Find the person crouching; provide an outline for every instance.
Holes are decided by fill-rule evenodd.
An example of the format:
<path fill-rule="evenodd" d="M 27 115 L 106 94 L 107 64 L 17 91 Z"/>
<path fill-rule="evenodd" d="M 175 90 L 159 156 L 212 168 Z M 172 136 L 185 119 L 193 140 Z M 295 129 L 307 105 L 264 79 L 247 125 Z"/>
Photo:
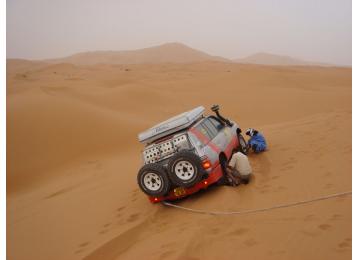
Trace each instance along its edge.
<path fill-rule="evenodd" d="M 256 153 L 259 153 L 264 151 L 267 149 L 267 145 L 264 137 L 260 132 L 252 128 L 248 128 L 246 132 L 246 135 L 250 136 L 250 138 L 248 142 L 249 147 Z"/>
<path fill-rule="evenodd" d="M 241 183 L 248 184 L 250 180 L 250 178 L 252 171 L 249 161 L 246 155 L 238 151 L 233 154 L 229 162 L 226 167 L 227 176 L 228 182 L 231 186 L 236 186 L 240 184 Z"/>

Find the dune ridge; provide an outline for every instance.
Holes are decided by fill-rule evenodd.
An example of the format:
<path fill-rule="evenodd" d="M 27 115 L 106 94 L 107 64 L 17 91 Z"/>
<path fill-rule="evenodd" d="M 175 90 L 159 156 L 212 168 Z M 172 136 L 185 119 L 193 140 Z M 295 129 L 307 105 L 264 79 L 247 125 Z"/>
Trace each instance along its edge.
<path fill-rule="evenodd" d="M 223 57 L 210 55 L 203 51 L 192 48 L 184 44 L 175 42 L 145 48 L 132 50 L 124 50 L 116 51 L 112 50 L 94 51 L 81 52 L 65 57 L 41 60 L 7 59 L 8 67 L 13 68 L 20 66 L 19 68 L 25 69 L 36 63 L 40 67 L 47 64 L 64 64 L 85 65 L 108 64 L 164 64 L 168 63 L 185 64 L 197 62 L 219 62 L 251 64 L 265 65 L 284 66 L 311 66 L 334 67 L 352 67 L 350 66 L 343 66 L 321 62 L 307 61 L 289 56 L 284 55 L 280 55 L 262 52 L 255 53 L 246 57 L 234 59 L 227 59 Z"/>
<path fill-rule="evenodd" d="M 44 60 L 45 62 L 52 63 L 70 63 L 80 65 L 92 65 L 101 63 L 108 64 L 141 64 L 148 63 L 152 64 L 161 63 L 184 63 L 206 61 L 230 61 L 224 58 L 210 55 L 206 53 L 189 47 L 180 43 L 168 43 L 160 45 L 137 50 L 119 51 L 97 51 L 78 53 L 65 58 Z"/>
<path fill-rule="evenodd" d="M 305 61 L 300 59 L 294 58 L 290 56 L 282 55 L 271 54 L 271 53 L 260 52 L 248 56 L 243 58 L 235 59 L 234 62 L 248 64 L 274 65 L 285 66 L 323 66 L 327 67 L 331 66 L 335 66 L 335 65 L 327 63 L 315 62 Z"/>

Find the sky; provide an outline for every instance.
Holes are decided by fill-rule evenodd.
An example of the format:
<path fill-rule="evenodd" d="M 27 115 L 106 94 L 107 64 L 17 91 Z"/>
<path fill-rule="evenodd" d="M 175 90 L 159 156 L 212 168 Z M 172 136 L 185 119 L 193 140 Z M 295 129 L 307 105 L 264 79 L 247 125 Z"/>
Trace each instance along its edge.
<path fill-rule="evenodd" d="M 259 52 L 287 55 L 309 61 L 323 62 L 341 65 L 352 65 L 352 11 L 351 0 L 180 0 L 7 0 L 7 58 L 41 59 L 62 57 L 84 51 L 107 50 L 129 50 L 149 47 L 171 42 L 179 42 L 214 55 L 232 59 L 241 58 Z"/>

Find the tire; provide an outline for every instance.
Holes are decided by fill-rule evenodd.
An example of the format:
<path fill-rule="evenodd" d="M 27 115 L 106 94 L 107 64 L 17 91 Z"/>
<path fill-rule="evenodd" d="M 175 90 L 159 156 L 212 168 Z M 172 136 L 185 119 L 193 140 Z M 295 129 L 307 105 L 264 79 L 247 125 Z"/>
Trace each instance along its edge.
<path fill-rule="evenodd" d="M 142 191 L 146 194 L 152 196 L 163 196 L 167 194 L 170 189 L 170 182 L 164 169 L 159 165 L 151 163 L 145 165 L 139 170 L 137 178 L 138 184 Z"/>
<path fill-rule="evenodd" d="M 197 155 L 192 152 L 188 151 L 181 151 L 176 154 L 169 160 L 168 167 L 169 178 L 174 185 L 184 187 L 190 187 L 201 181 L 204 170 L 203 171 L 201 159 Z"/>
<path fill-rule="evenodd" d="M 239 144 L 239 148 L 240 152 L 246 155 L 248 154 L 249 148 L 243 136 L 239 133 L 238 136 Z"/>

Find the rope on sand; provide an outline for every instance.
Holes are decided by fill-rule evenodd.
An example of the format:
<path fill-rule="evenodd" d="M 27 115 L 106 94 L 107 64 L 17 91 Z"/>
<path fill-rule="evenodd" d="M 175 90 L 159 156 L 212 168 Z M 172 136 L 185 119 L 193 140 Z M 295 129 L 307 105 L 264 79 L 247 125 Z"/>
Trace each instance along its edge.
<path fill-rule="evenodd" d="M 304 200 L 296 202 L 281 204 L 270 207 L 266 207 L 264 208 L 247 210 L 239 211 L 224 212 L 220 211 L 209 211 L 189 208 L 177 205 L 167 202 L 162 202 L 164 205 L 191 212 L 200 214 L 217 215 L 241 215 L 250 214 L 254 213 L 267 211 L 277 209 L 297 206 L 310 203 L 334 198 L 344 196 L 351 195 L 353 191 L 346 191 L 348 192 L 344 192 L 327 195 L 307 200 Z"/>

